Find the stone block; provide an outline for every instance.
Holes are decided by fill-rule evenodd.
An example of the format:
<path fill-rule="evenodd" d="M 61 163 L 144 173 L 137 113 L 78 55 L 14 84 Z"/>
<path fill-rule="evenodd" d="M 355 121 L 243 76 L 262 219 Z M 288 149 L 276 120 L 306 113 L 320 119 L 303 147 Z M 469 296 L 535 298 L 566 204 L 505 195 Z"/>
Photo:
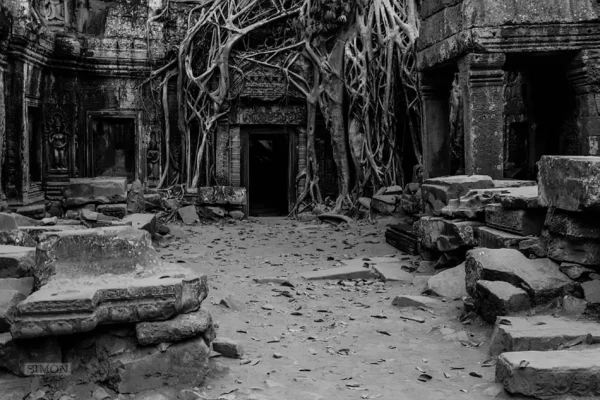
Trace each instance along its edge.
<path fill-rule="evenodd" d="M 199 222 L 200 220 L 197 212 L 195 206 L 191 205 L 189 206 L 182 207 L 178 209 L 178 213 L 184 224 L 189 225 L 191 225 Z"/>
<path fill-rule="evenodd" d="M 440 302 L 439 300 L 434 298 L 423 296 L 399 295 L 401 296 L 396 296 L 392 302 L 393 306 L 398 308 L 415 307 L 432 307 L 439 304 Z"/>
<path fill-rule="evenodd" d="M 5 245 L 0 245 L 0 278 L 18 278 L 32 276 L 36 267 L 36 247 L 28 247 Z"/>
<path fill-rule="evenodd" d="M 600 304 L 600 280 L 593 280 L 582 283 L 581 286 L 584 292 L 585 298 L 586 301 L 591 304 Z"/>
<path fill-rule="evenodd" d="M 480 219 L 484 214 L 485 207 L 493 201 L 493 197 L 491 193 L 495 189 L 474 189 L 476 190 L 471 190 L 463 196 L 457 199 L 450 199 L 447 206 L 443 207 L 441 210 L 441 214 L 447 217 L 452 218 Z"/>
<path fill-rule="evenodd" d="M 588 304 L 587 300 L 580 299 L 573 296 L 568 295 L 563 297 L 561 307 L 560 314 L 570 316 L 580 316 L 587 310 Z"/>
<path fill-rule="evenodd" d="M 225 357 L 232 358 L 241 358 L 244 353 L 242 346 L 236 341 L 228 338 L 218 337 L 212 342 L 213 350 L 219 353 Z"/>
<path fill-rule="evenodd" d="M 480 280 L 495 281 L 503 281 L 511 284 L 526 291 L 534 305 L 545 304 L 557 297 L 561 297 L 569 293 L 576 287 L 576 283 L 569 278 L 559 270 L 559 265 L 548 259 L 529 259 L 517 250 L 511 249 L 494 249 L 479 248 L 468 251 L 465 270 L 467 292 L 472 296 L 476 297 L 476 282 Z"/>
<path fill-rule="evenodd" d="M 476 230 L 477 243 L 481 247 L 492 249 L 496 249 L 507 248 L 516 249 L 519 247 L 519 243 L 527 238 L 523 236 L 486 226 L 479 226 Z"/>
<path fill-rule="evenodd" d="M 427 285 L 427 291 L 438 296 L 449 299 L 455 299 L 468 296 L 466 289 L 466 281 L 465 262 L 455 267 L 443 271 L 429 278 Z"/>
<path fill-rule="evenodd" d="M 465 194 L 471 189 L 485 189 L 493 187 L 493 182 L 490 176 L 476 175 L 462 175 L 458 176 L 450 176 L 427 179 L 421 187 L 422 198 L 425 203 L 428 212 L 438 215 L 443 207 L 447 205 L 450 199 L 455 199 L 459 198 Z"/>
<path fill-rule="evenodd" d="M 588 280 L 591 274 L 595 272 L 593 269 L 587 268 L 579 264 L 566 262 L 560 263 L 560 271 L 567 275 L 573 280 L 583 282 Z"/>
<path fill-rule="evenodd" d="M 491 204 L 485 207 L 485 219 L 486 225 L 523 236 L 539 236 L 544 226 L 544 222 L 546 215 L 545 209 L 506 209 L 500 204 Z"/>
<path fill-rule="evenodd" d="M 548 257 L 559 262 L 567 262 L 576 263 L 584 265 L 595 266 L 600 265 L 600 240 L 596 239 L 588 239 L 567 237 L 559 234 L 545 233 L 543 237 L 547 247 Z"/>
<path fill-rule="evenodd" d="M 72 224 L 68 225 L 64 225 L 60 224 L 52 226 L 46 226 L 24 227 L 20 229 L 28 234 L 33 239 L 35 244 L 34 246 L 42 240 L 52 236 L 54 233 L 58 233 L 66 231 L 81 230 L 89 229 L 84 225 L 80 223 L 82 222 L 77 222 L 77 225 Z"/>
<path fill-rule="evenodd" d="M 209 313 L 203 309 L 199 309 L 198 311 L 187 314 L 181 314 L 172 319 L 164 321 L 143 322 L 136 324 L 136 336 L 140 345 L 145 345 L 158 344 L 164 342 L 178 342 L 183 340 L 201 335 L 206 332 L 210 332 L 213 328 L 212 323 L 212 319 Z"/>
<path fill-rule="evenodd" d="M 198 310 L 208 291 L 206 276 L 198 276 L 192 271 L 177 264 L 162 263 L 152 246 L 149 233 L 129 227 L 102 228 L 58 233 L 38 246 L 38 262 L 36 284 L 40 289 L 19 304 L 17 317 L 11 329 L 14 338 L 30 338 L 54 335 L 64 335 L 90 331 L 102 324 L 131 323 L 169 319 L 178 314 Z"/>
<path fill-rule="evenodd" d="M 34 279 L 31 277 L 26 277 L 24 278 L 8 278 L 0 279 L 0 290 L 13 290 L 23 294 L 26 297 L 32 293 L 34 284 Z"/>
<path fill-rule="evenodd" d="M 351 279 L 375 279 L 378 275 L 370 268 L 365 268 L 362 266 L 344 266 L 305 273 L 300 276 L 307 280 L 328 280 Z"/>
<path fill-rule="evenodd" d="M 69 184 L 63 188 L 63 193 L 64 199 L 63 203 L 65 207 L 70 208 L 80 206 L 91 203 L 96 204 L 103 204 L 126 203 L 127 199 L 127 177 L 99 177 L 97 178 L 71 178 Z"/>
<path fill-rule="evenodd" d="M 475 229 L 484 225 L 478 221 L 458 220 L 446 220 L 440 217 L 435 217 L 427 216 L 421 218 L 416 225 L 416 230 L 421 246 L 428 249 L 435 249 L 443 252 L 455 250 L 464 247 L 472 247 L 477 245 L 475 233 Z"/>
<path fill-rule="evenodd" d="M 40 221 L 36 219 L 17 213 L 12 213 L 8 215 L 13 216 L 15 221 L 18 228 L 20 228 L 28 226 L 35 226 L 40 225 Z"/>
<path fill-rule="evenodd" d="M 131 214 L 122 219 L 122 222 L 129 224 L 134 228 L 144 230 L 150 233 L 150 235 L 154 236 L 156 232 L 157 226 L 157 221 L 156 214 L 145 214 Z"/>
<path fill-rule="evenodd" d="M 162 206 L 162 202 L 161 197 L 159 193 L 146 193 L 145 195 L 144 193 L 145 209 L 147 210 L 151 210 L 160 209 Z"/>
<path fill-rule="evenodd" d="M 198 190 L 198 205 L 236 205 L 241 206 L 246 205 L 247 202 L 246 189 L 242 187 L 220 186 L 213 186 L 209 187 L 200 187 Z"/>
<path fill-rule="evenodd" d="M 543 156 L 539 162 L 538 180 L 540 189 L 540 199 L 542 204 L 548 207 L 554 207 L 568 211 L 600 211 L 600 157 L 584 156 Z"/>
<path fill-rule="evenodd" d="M 600 325 L 594 322 L 549 316 L 542 316 L 516 317 L 502 316 L 497 319 L 491 339 L 489 353 L 493 356 L 506 352 L 513 352 L 534 350 L 539 351 L 546 351 L 555 350 L 574 339 L 581 337 L 591 337 L 591 343 L 600 343 Z"/>
<path fill-rule="evenodd" d="M 478 312 L 487 323 L 495 323 L 497 316 L 507 316 L 522 311 L 530 309 L 531 305 L 528 294 L 523 290 L 503 281 L 489 281 L 481 280 L 476 282 L 475 292 L 475 296 Z"/>
<path fill-rule="evenodd" d="M 136 179 L 131 185 L 127 193 L 127 200 L 126 209 L 127 213 L 143 213 L 145 210 L 145 202 L 143 185 L 139 179 Z"/>
<path fill-rule="evenodd" d="M 540 202 L 538 186 L 521 186 L 523 187 L 510 188 L 506 188 L 498 191 L 492 194 L 494 203 L 500 203 L 505 209 L 530 209 L 547 208 Z"/>
<path fill-rule="evenodd" d="M 12 324 L 17 311 L 17 305 L 27 297 L 17 290 L 0 289 L 0 333 L 8 332 Z"/>
<path fill-rule="evenodd" d="M 19 227 L 13 214 L 0 212 L 0 231 L 7 231 L 18 229 Z"/>
<path fill-rule="evenodd" d="M 493 179 L 494 188 L 508 188 L 527 187 L 536 186 L 537 184 L 536 180 L 528 180 L 508 179 Z"/>
<path fill-rule="evenodd" d="M 62 353 L 60 345 L 57 338 L 53 337 L 36 339 L 37 340 L 16 340 L 12 338 L 10 333 L 0 333 L 0 368 L 5 369 L 19 376 L 25 376 L 30 374 L 26 367 L 27 363 L 62 363 Z"/>
<path fill-rule="evenodd" d="M 547 213 L 545 221 L 545 227 L 550 233 L 557 234 L 570 238 L 581 239 L 600 239 L 600 224 L 598 224 L 598 216 L 592 213 L 580 212 L 568 212 L 553 208 Z"/>
<path fill-rule="evenodd" d="M 8 245 L 24 247 L 35 247 L 37 244 L 35 240 L 26 232 L 20 229 L 16 229 L 14 230 L 0 231 L 0 245 Z"/>
<path fill-rule="evenodd" d="M 542 258 L 547 257 L 547 250 L 545 242 L 539 237 L 534 237 L 532 238 L 527 238 L 518 242 L 518 248 L 526 257 L 531 258 Z"/>
<path fill-rule="evenodd" d="M 244 212 L 240 210 L 233 210 L 228 213 L 230 217 L 236 220 L 242 220 L 245 216 Z M 317 217 L 315 215 L 313 219 Z"/>
<path fill-rule="evenodd" d="M 382 194 L 380 195 L 374 195 L 371 200 L 370 207 L 380 213 L 385 214 L 390 214 L 396 211 L 397 205 L 399 201 L 400 196 L 392 195 L 386 195 Z"/>
<path fill-rule="evenodd" d="M 396 282 L 410 283 L 414 280 L 414 275 L 407 271 L 402 268 L 403 263 L 396 261 L 397 262 L 381 263 L 376 263 L 373 267 L 376 273 L 378 273 L 384 281 L 389 282 L 395 281 Z"/>
<path fill-rule="evenodd" d="M 503 384 L 505 390 L 510 393 L 540 398 L 553 398 L 570 395 L 578 397 L 593 398 L 600 397 L 600 349 L 588 349 L 576 351 L 569 350 L 546 352 L 533 351 L 505 353 L 499 356 L 496 366 L 496 381 Z"/>
<path fill-rule="evenodd" d="M 128 210 L 126 204 L 103 204 L 97 206 L 96 209 L 97 212 L 105 215 L 117 218 L 122 219 L 127 215 Z"/>

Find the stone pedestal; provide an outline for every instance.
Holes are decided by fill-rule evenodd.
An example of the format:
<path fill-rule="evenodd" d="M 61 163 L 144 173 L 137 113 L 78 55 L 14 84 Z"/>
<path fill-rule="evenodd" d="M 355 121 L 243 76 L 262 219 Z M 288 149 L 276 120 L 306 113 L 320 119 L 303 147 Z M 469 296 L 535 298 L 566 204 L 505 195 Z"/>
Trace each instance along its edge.
<path fill-rule="evenodd" d="M 488 175 L 494 178 L 501 178 L 503 174 L 503 131 L 504 125 L 503 110 L 504 106 L 503 87 L 504 72 L 502 68 L 505 61 L 505 55 L 497 53 L 491 54 L 474 54 L 467 55 L 459 61 L 461 88 L 464 101 L 463 113 L 464 121 L 465 162 L 466 174 L 479 174 Z"/>

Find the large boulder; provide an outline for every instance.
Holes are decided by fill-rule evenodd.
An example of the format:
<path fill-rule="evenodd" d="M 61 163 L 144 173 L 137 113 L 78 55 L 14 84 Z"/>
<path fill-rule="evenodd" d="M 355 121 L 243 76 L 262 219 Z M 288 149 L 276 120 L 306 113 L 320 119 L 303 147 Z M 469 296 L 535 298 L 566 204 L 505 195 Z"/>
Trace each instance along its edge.
<path fill-rule="evenodd" d="M 600 157 L 584 156 L 543 156 L 538 164 L 539 168 L 538 177 L 541 203 L 546 206 L 569 211 L 600 211 Z"/>
<path fill-rule="evenodd" d="M 471 296 L 476 297 L 476 284 L 478 280 L 497 281 L 503 281 L 526 291 L 534 305 L 544 304 L 557 297 L 561 297 L 573 290 L 577 284 L 559 270 L 559 265 L 548 259 L 529 259 L 516 249 L 495 249 L 477 248 L 467 252 L 466 269 L 466 282 L 467 290 Z"/>
<path fill-rule="evenodd" d="M 127 177 L 99 177 L 97 178 L 71 178 L 69 184 L 63 188 L 63 195 L 64 197 L 63 204 L 68 208 L 76 207 L 91 203 L 96 204 L 102 204 L 125 203 L 127 200 Z"/>
<path fill-rule="evenodd" d="M 438 217 L 425 216 L 420 218 L 416 226 L 417 235 L 419 239 L 421 246 L 428 249 L 436 249 L 439 251 L 445 252 L 467 247 L 473 247 L 477 245 L 475 229 L 484 225 L 478 221 L 460 220 L 448 220 Z"/>
<path fill-rule="evenodd" d="M 461 175 L 457 176 L 450 176 L 427 179 L 421 187 L 422 194 L 422 198 L 425 204 L 426 212 L 436 215 L 439 215 L 443 207 L 447 206 L 450 200 L 460 198 L 472 189 L 488 189 L 493 188 L 494 184 L 492 180 L 489 176 L 477 175 Z"/>

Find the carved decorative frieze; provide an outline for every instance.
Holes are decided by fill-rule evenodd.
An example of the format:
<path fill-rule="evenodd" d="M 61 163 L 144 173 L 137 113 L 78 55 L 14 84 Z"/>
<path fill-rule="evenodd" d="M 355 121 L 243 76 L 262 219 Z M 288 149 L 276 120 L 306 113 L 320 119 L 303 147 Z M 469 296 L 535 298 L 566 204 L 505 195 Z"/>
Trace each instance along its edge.
<path fill-rule="evenodd" d="M 294 105 L 292 106 L 259 106 L 247 107 L 238 109 L 234 123 L 244 125 L 263 125 L 267 124 L 284 125 L 302 125 L 306 124 L 306 110 L 305 106 Z"/>

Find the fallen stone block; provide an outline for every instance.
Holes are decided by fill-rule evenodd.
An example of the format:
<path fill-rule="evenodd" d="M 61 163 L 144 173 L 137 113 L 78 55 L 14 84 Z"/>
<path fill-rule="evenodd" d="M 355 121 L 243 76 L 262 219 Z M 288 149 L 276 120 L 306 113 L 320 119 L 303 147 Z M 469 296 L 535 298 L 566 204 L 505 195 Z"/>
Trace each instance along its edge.
<path fill-rule="evenodd" d="M 207 295 L 207 276 L 198 276 L 192 271 L 177 264 L 162 263 L 151 244 L 150 236 L 147 232 L 127 227 L 114 228 L 103 228 L 59 233 L 38 245 L 38 266 L 36 270 L 36 285 L 39 289 L 18 305 L 18 316 L 10 330 L 15 338 L 30 338 L 54 335 L 63 335 L 89 331 L 102 324 L 129 323 L 169 319 L 178 314 L 197 310 Z"/>
<path fill-rule="evenodd" d="M 520 242 L 527 239 L 526 237 L 487 226 L 480 226 L 476 228 L 476 239 L 479 246 L 484 248 L 495 249 L 503 249 L 501 248 L 515 249 L 519 248 Z"/>
<path fill-rule="evenodd" d="M 547 252 L 546 245 L 543 240 L 539 237 L 532 238 L 527 238 L 518 242 L 518 248 L 526 257 L 531 258 L 543 258 L 547 257 Z"/>
<path fill-rule="evenodd" d="M 35 247 L 37 244 L 35 240 L 26 232 L 20 229 L 12 230 L 0 231 L 0 245 L 8 245 L 24 247 Z"/>
<path fill-rule="evenodd" d="M 421 213 L 421 200 L 417 196 L 410 194 L 403 194 L 400 198 L 400 206 L 406 215 L 415 215 Z"/>
<path fill-rule="evenodd" d="M 508 316 L 512 314 L 530 309 L 531 305 L 528 294 L 523 290 L 503 281 L 489 281 L 481 280 L 476 282 L 475 296 L 478 312 L 486 322 L 494 324 L 498 316 Z"/>
<path fill-rule="evenodd" d="M 584 265 L 595 266 L 600 265 L 600 239 L 590 239 L 570 238 L 562 235 L 550 233 L 545 233 L 543 236 L 547 246 L 548 257 L 559 262 L 567 262 L 576 263 Z"/>
<path fill-rule="evenodd" d="M 159 193 L 146 193 L 145 195 L 144 193 L 145 209 L 148 210 L 153 210 L 160 209 L 162 206 L 162 202 L 161 197 Z"/>
<path fill-rule="evenodd" d="M 145 345 L 158 344 L 164 342 L 178 342 L 185 339 L 198 336 L 213 329 L 211 316 L 207 311 L 200 309 L 198 311 L 186 314 L 181 314 L 170 320 L 164 321 L 143 322 L 136 324 L 136 336 L 140 345 Z"/>
<path fill-rule="evenodd" d="M 12 324 L 17 311 L 17 305 L 27 297 L 20 292 L 15 290 L 0 289 L 0 333 L 8 332 Z"/>
<path fill-rule="evenodd" d="M 198 190 L 198 205 L 237 205 L 241 206 L 246 205 L 247 202 L 246 189 L 242 187 L 220 186 L 214 186 L 210 187 L 200 187 Z"/>
<path fill-rule="evenodd" d="M 587 268 L 579 264 L 566 262 L 560 263 L 560 271 L 567 275 L 570 278 L 576 281 L 584 282 L 588 280 L 591 274 L 595 272 L 593 269 Z"/>
<path fill-rule="evenodd" d="M 182 207 L 178 209 L 178 213 L 184 224 L 189 225 L 191 225 L 199 222 L 200 220 L 197 212 L 195 206 L 191 205 L 190 206 Z"/>
<path fill-rule="evenodd" d="M 214 217 L 222 218 L 227 214 L 226 210 L 220 207 L 210 206 L 208 206 L 204 208 Z"/>
<path fill-rule="evenodd" d="M 478 248 L 467 252 L 466 269 L 466 283 L 467 291 L 471 296 L 476 297 L 476 282 L 480 280 L 495 281 L 503 281 L 511 284 L 526 291 L 534 305 L 545 304 L 555 298 L 564 296 L 569 293 L 576 287 L 576 283 L 569 278 L 559 270 L 559 265 L 548 259 L 529 259 L 517 250 L 511 249 L 494 249 Z"/>
<path fill-rule="evenodd" d="M 58 221 L 58 217 L 56 216 L 52 216 L 54 217 L 48 217 L 41 219 L 39 225 L 42 226 L 49 226 L 56 225 Z"/>
<path fill-rule="evenodd" d="M 527 187 L 536 186 L 537 182 L 534 180 L 528 180 L 508 179 L 500 179 L 496 180 L 493 180 L 494 188 L 508 188 Z"/>
<path fill-rule="evenodd" d="M 392 305 L 398 308 L 415 307 L 424 307 L 429 308 L 439 304 L 439 300 L 432 298 L 424 296 L 420 296 L 400 295 L 401 296 L 396 296 L 392 302 Z"/>
<path fill-rule="evenodd" d="M 20 229 L 28 234 L 34 241 L 35 244 L 32 247 L 36 246 L 42 239 L 46 239 L 52 236 L 53 233 L 58 233 L 66 231 L 81 230 L 89 229 L 78 221 L 77 225 L 72 224 L 66 225 L 42 226 L 28 227 L 24 227 Z"/>
<path fill-rule="evenodd" d="M 572 156 L 543 156 L 538 164 L 539 169 L 538 177 L 540 192 L 540 200 L 543 205 L 569 211 L 600 211 L 600 157 Z"/>
<path fill-rule="evenodd" d="M 455 250 L 464 247 L 474 247 L 478 244 L 474 230 L 484 225 L 478 221 L 458 220 L 446 220 L 440 217 L 435 217 L 427 216 L 421 218 L 416 225 L 417 235 L 422 246 L 429 249 L 436 249 L 443 252 Z"/>
<path fill-rule="evenodd" d="M 524 236 L 539 236 L 543 230 L 546 213 L 544 209 L 506 209 L 500 204 L 491 204 L 485 207 L 485 219 L 486 225 Z"/>
<path fill-rule="evenodd" d="M 145 202 L 143 185 L 139 179 L 136 179 L 131 185 L 128 190 L 127 195 L 126 209 L 126 213 L 143 213 L 145 210 Z"/>
<path fill-rule="evenodd" d="M 587 310 L 588 304 L 587 300 L 580 299 L 573 296 L 568 295 L 563 297 L 561 307 L 560 314 L 568 316 L 576 316 L 576 317 L 580 316 Z"/>
<path fill-rule="evenodd" d="M 21 376 L 32 375 L 32 370 L 27 368 L 27 364 L 52 363 L 62 363 L 62 353 L 60 345 L 57 338 L 53 337 L 31 340 L 16 340 L 12 338 L 10 333 L 0 333 L 0 369 L 4 369 L 9 371 L 16 375 Z"/>
<path fill-rule="evenodd" d="M 546 207 L 540 201 L 538 186 L 524 186 L 520 187 L 503 189 L 496 192 L 492 193 L 494 203 L 498 203 L 507 209 L 545 209 Z"/>
<path fill-rule="evenodd" d="M 427 285 L 427 290 L 433 294 L 448 299 L 454 299 L 466 297 L 468 294 L 466 290 L 466 281 L 465 264 L 464 262 L 457 266 L 443 271 L 429 278 Z"/>
<path fill-rule="evenodd" d="M 583 289 L 586 301 L 591 304 L 600 304 L 600 280 L 591 280 L 581 284 L 582 289 Z"/>
<path fill-rule="evenodd" d="M 443 207 L 447 205 L 450 199 L 455 199 L 459 198 L 465 194 L 471 189 L 485 189 L 493 187 L 493 181 L 489 176 L 475 175 L 462 175 L 460 176 L 454 176 L 440 177 L 426 180 L 421 187 L 422 198 L 426 207 L 426 212 L 438 215 Z"/>
<path fill-rule="evenodd" d="M 506 317 L 502 316 L 497 319 L 490 343 L 490 355 L 495 356 L 502 353 L 534 350 L 539 351 L 546 351 L 555 350 L 577 338 L 591 336 L 590 343 L 600 343 L 600 325 L 594 322 L 562 318 L 555 318 L 554 316 Z"/>
<path fill-rule="evenodd" d="M 545 226 L 549 232 L 570 238 L 583 239 L 600 239 L 600 226 L 597 222 L 598 216 L 592 213 L 580 212 L 568 212 L 557 209 L 550 209 L 546 215 Z"/>
<path fill-rule="evenodd" d="M 222 337 L 218 337 L 212 342 L 213 350 L 228 358 L 240 358 L 243 356 L 244 352 L 242 347 L 237 341 Z"/>
<path fill-rule="evenodd" d="M 239 210 L 233 210 L 228 213 L 230 217 L 236 220 L 240 220 L 244 219 L 245 215 L 243 211 Z M 314 216 L 315 218 L 317 217 L 315 216 Z"/>
<path fill-rule="evenodd" d="M 350 279 L 373 279 L 377 278 L 377 274 L 370 268 L 365 268 L 361 266 L 344 266 L 305 273 L 300 276 L 307 280 L 327 280 Z"/>
<path fill-rule="evenodd" d="M 441 209 L 441 214 L 447 217 L 452 218 L 483 219 L 486 206 L 494 202 L 494 194 L 503 191 L 503 189 L 474 189 L 457 199 L 450 199 L 447 206 Z"/>
<path fill-rule="evenodd" d="M 370 207 L 380 213 L 385 214 L 390 214 L 396 211 L 397 205 L 399 202 L 398 196 L 394 195 L 387 195 L 381 194 L 383 195 L 374 195 L 371 200 Z"/>
<path fill-rule="evenodd" d="M 96 207 L 96 211 L 107 216 L 114 217 L 119 219 L 123 219 L 127 215 L 128 211 L 126 204 L 103 204 Z"/>
<path fill-rule="evenodd" d="M 588 350 L 540 352 L 536 351 L 505 353 L 499 356 L 496 366 L 496 382 L 502 383 L 506 391 L 513 394 L 519 394 L 542 399 L 568 395 L 585 397 L 587 398 L 600 396 L 600 349 L 586 349 Z"/>
<path fill-rule="evenodd" d="M 389 282 L 395 282 L 412 283 L 415 276 L 401 267 L 407 263 L 401 263 L 399 260 L 394 262 L 375 263 L 373 266 L 374 271 L 379 274 L 384 281 Z"/>
<path fill-rule="evenodd" d="M 148 232 L 154 237 L 157 227 L 157 221 L 156 214 L 131 214 L 123 218 L 122 222 L 129 224 L 134 228 L 144 230 Z"/>
<path fill-rule="evenodd" d="M 18 278 L 30 276 L 33 276 L 34 271 L 37 267 L 36 258 L 36 247 L 27 247 L 7 245 L 0 245 L 0 278 Z"/>
<path fill-rule="evenodd" d="M 127 199 L 127 177 L 99 177 L 97 178 L 71 178 L 69 184 L 63 188 L 63 194 L 64 198 L 63 203 L 65 207 L 70 208 L 84 205 L 89 203 L 100 204 L 126 203 Z"/>
<path fill-rule="evenodd" d="M 0 212 L 0 231 L 14 230 L 19 228 L 19 227 L 13 214 L 5 213 Z"/>

